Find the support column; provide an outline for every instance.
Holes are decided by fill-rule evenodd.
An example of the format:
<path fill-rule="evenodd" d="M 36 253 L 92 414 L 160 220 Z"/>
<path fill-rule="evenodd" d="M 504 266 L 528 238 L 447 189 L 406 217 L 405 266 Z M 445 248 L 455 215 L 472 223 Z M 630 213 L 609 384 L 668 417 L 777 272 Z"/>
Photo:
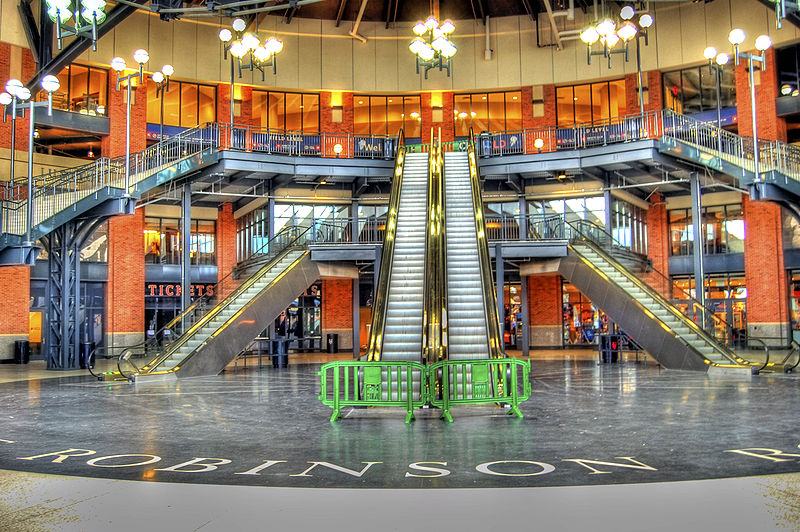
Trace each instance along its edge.
<path fill-rule="evenodd" d="M 698 172 L 691 172 L 690 177 L 691 203 L 692 219 L 694 236 L 693 255 L 693 270 L 695 282 L 695 296 L 701 306 L 699 310 L 699 322 L 704 329 L 708 326 L 707 318 L 705 310 L 705 291 L 704 249 L 705 237 L 702 227 L 701 188 Z"/>
<path fill-rule="evenodd" d="M 275 200 L 273 196 L 274 190 L 270 187 L 270 197 L 268 200 L 267 208 L 268 212 L 267 214 L 268 222 L 269 234 L 269 238 L 272 239 L 275 235 Z"/>
<path fill-rule="evenodd" d="M 322 331 L 323 341 L 329 333 L 339 334 L 339 350 L 349 350 L 353 348 L 353 310 L 354 304 L 353 300 L 354 292 L 352 285 L 353 280 L 348 278 L 329 278 L 322 278 Z"/>
<path fill-rule="evenodd" d="M 505 317 L 504 300 L 504 264 L 502 256 L 502 245 L 498 242 L 495 246 L 496 270 L 496 282 L 497 303 L 499 324 L 502 337 L 499 339 L 502 350 L 504 346 L 504 321 Z"/>
<path fill-rule="evenodd" d="M 352 324 L 353 346 L 353 358 L 356 359 L 360 357 L 360 318 L 359 314 L 360 310 L 360 292 L 359 279 L 352 279 L 352 291 L 353 295 L 352 306 Z"/>
<path fill-rule="evenodd" d="M 15 340 L 29 340 L 30 274 L 30 267 L 24 266 L 6 266 L 0 268 L 0 284 L 3 288 L 3 300 L 4 310 L 0 314 L 0 360 L 13 358 Z"/>
<path fill-rule="evenodd" d="M 229 274 L 237 263 L 236 234 L 236 223 L 234 217 L 232 203 L 226 203 L 221 205 L 218 211 L 216 229 L 216 251 L 218 280 L 220 280 Z"/>
<path fill-rule="evenodd" d="M 522 318 L 521 322 L 522 330 L 522 354 L 525 358 L 530 356 L 530 329 L 529 306 L 528 280 L 527 276 L 521 276 L 521 304 Z"/>
<path fill-rule="evenodd" d="M 562 298 L 561 279 L 560 275 L 538 275 L 523 278 L 527 283 L 527 292 L 529 316 L 530 332 L 530 345 L 536 348 L 559 348 L 563 345 L 562 334 L 563 321 L 562 310 Z"/>
<path fill-rule="evenodd" d="M 669 255 L 670 243 L 668 218 L 665 200 L 658 194 L 652 194 L 650 201 L 650 205 L 647 212 L 647 239 L 648 259 L 652 262 L 653 269 L 665 276 L 669 276 Z M 671 287 L 664 277 L 655 273 L 644 273 L 640 276 L 653 288 L 666 298 L 671 299 Z"/>
<path fill-rule="evenodd" d="M 519 209 L 519 239 L 524 241 L 528 239 L 528 210 L 527 201 L 524 192 L 519 197 L 518 201 Z"/>
<path fill-rule="evenodd" d="M 182 191 L 181 212 L 181 309 L 186 310 L 191 303 L 191 186 L 188 182 L 183 185 Z"/>
<path fill-rule="evenodd" d="M 356 243 L 358 242 L 359 232 L 359 216 L 358 218 L 359 200 L 352 200 L 351 205 L 351 242 Z"/>

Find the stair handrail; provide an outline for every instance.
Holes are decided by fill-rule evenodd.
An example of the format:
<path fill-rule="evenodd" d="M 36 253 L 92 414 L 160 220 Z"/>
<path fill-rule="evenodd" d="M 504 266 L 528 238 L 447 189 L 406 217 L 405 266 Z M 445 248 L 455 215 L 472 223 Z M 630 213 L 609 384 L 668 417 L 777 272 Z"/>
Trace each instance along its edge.
<path fill-rule="evenodd" d="M 501 327 L 499 321 L 499 315 L 495 287 L 491 273 L 491 262 L 481 194 L 480 174 L 478 166 L 474 132 L 470 126 L 467 154 L 469 167 L 471 191 L 474 209 L 477 247 L 481 278 L 481 285 L 485 307 L 485 320 L 490 358 L 504 358 L 504 341 Z"/>
<path fill-rule="evenodd" d="M 599 243 L 593 239 L 591 234 L 581 229 L 580 225 L 587 225 L 596 229 L 614 240 L 612 235 L 592 221 L 586 220 L 566 221 L 566 223 L 575 234 L 570 238 L 571 244 L 583 243 L 588 245 L 597 253 L 612 264 L 639 288 L 658 301 L 674 315 L 710 344 L 716 347 L 723 356 L 735 364 L 745 361 L 728 349 L 726 345 L 722 344 L 713 336 L 682 312 L 669 300 L 646 282 L 623 266 Z M 648 272 L 653 274 L 664 282 L 665 289 L 671 287 L 675 288 L 671 280 L 655 268 L 651 268 Z M 729 327 L 731 327 L 706 307 L 700 307 L 706 309 L 706 317 L 715 319 Z M 697 301 L 687 292 L 686 296 L 693 301 Z"/>
<path fill-rule="evenodd" d="M 367 361 L 379 361 L 381 357 L 386 316 L 385 315 L 389 288 L 391 280 L 391 268 L 394 257 L 394 247 L 399 207 L 400 193 L 402 187 L 404 164 L 406 153 L 404 131 L 401 127 L 398 136 L 398 145 L 388 209 L 386 217 L 386 227 L 378 275 L 378 281 L 375 291 L 369 343 L 366 354 Z"/>

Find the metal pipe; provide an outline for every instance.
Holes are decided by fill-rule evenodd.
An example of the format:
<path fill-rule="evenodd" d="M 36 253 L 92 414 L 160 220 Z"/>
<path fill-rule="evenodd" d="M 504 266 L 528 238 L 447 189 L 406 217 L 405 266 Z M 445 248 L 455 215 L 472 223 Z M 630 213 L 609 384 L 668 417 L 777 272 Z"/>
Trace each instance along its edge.
<path fill-rule="evenodd" d="M 12 117 L 11 140 L 11 148 L 10 171 L 10 185 L 13 190 L 15 179 L 15 158 L 16 150 L 15 141 L 16 119 L 17 112 L 16 109 L 16 96 L 12 96 Z"/>
<path fill-rule="evenodd" d="M 234 59 L 232 54 L 230 63 L 231 65 L 231 72 L 230 95 L 230 119 L 231 129 L 233 128 L 234 120 Z M 234 133 L 231 131 L 231 135 Z"/>
<path fill-rule="evenodd" d="M 359 40 L 363 43 L 366 43 L 367 39 L 357 33 L 359 27 L 367 4 L 368 0 L 362 0 L 357 16 L 354 22 L 352 30 L 349 33 L 349 35 Z"/>
<path fill-rule="evenodd" d="M 125 170 L 124 179 L 124 196 L 129 196 L 130 165 L 130 133 L 131 119 L 132 79 L 132 75 L 127 78 L 127 109 L 126 132 Z"/>
<path fill-rule="evenodd" d="M 35 105 L 32 96 L 29 105 L 29 128 L 28 151 L 27 186 L 27 221 L 26 238 L 25 245 L 33 245 L 32 235 L 33 215 L 34 198 L 33 195 L 33 164 L 34 142 L 34 113 Z"/>
<path fill-rule="evenodd" d="M 705 331 L 707 328 L 705 281 L 704 258 L 704 236 L 702 224 L 701 189 L 699 175 L 697 171 L 690 174 L 690 182 L 692 221 L 694 235 L 693 260 L 695 283 L 695 296 L 701 307 L 700 325 Z"/>
<path fill-rule="evenodd" d="M 183 185 L 181 207 L 181 254 L 182 258 L 181 263 L 181 311 L 185 311 L 191 304 L 191 231 L 191 186 L 188 182 Z"/>
<path fill-rule="evenodd" d="M 749 78 L 751 97 L 752 132 L 753 138 L 754 160 L 754 182 L 760 182 L 759 163 L 759 153 L 758 144 L 757 121 L 755 86 L 753 62 L 753 56 L 748 53 Z"/>
<path fill-rule="evenodd" d="M 490 18 L 487 14 L 485 21 L 485 44 L 484 59 L 489 62 L 492 58 L 492 50 L 490 46 Z"/>

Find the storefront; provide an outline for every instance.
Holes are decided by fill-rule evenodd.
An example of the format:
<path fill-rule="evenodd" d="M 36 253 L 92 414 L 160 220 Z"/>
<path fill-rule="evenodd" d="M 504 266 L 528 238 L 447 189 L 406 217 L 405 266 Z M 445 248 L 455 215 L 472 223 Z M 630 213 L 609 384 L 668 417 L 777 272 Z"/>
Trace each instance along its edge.
<path fill-rule="evenodd" d="M 744 273 L 735 274 L 716 274 L 706 277 L 706 307 L 713 310 L 714 316 L 712 320 L 716 338 L 722 343 L 729 345 L 738 345 L 745 341 L 747 326 L 747 309 L 746 304 L 747 292 Z M 694 280 L 690 278 L 673 278 L 673 303 L 685 314 L 696 321 L 700 320 L 697 310 L 696 296 Z"/>

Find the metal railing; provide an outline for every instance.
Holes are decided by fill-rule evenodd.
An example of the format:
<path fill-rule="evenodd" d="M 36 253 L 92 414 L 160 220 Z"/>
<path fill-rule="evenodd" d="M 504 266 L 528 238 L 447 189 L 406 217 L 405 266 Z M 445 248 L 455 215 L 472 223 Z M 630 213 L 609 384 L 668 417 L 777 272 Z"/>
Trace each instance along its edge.
<path fill-rule="evenodd" d="M 324 364 L 318 373 L 321 379 L 320 401 L 334 410 L 330 421 L 341 419 L 341 408 L 348 406 L 400 406 L 406 409 L 406 424 L 414 419 L 413 410 L 428 403 L 428 395 L 425 386 L 426 366 L 418 362 L 404 361 L 387 362 L 383 361 L 337 361 Z"/>
<path fill-rule="evenodd" d="M 442 409 L 442 418 L 452 423 L 451 407 L 457 405 L 500 403 L 508 403 L 512 409 L 508 412 L 522 419 L 523 415 L 519 409 L 519 404 L 530 398 L 532 389 L 530 378 L 530 363 L 512 358 L 498 358 L 500 359 L 441 361 L 428 367 L 429 390 L 435 390 L 438 383 L 441 383 L 441 394 L 432 393 L 430 403 L 434 406 Z"/>

